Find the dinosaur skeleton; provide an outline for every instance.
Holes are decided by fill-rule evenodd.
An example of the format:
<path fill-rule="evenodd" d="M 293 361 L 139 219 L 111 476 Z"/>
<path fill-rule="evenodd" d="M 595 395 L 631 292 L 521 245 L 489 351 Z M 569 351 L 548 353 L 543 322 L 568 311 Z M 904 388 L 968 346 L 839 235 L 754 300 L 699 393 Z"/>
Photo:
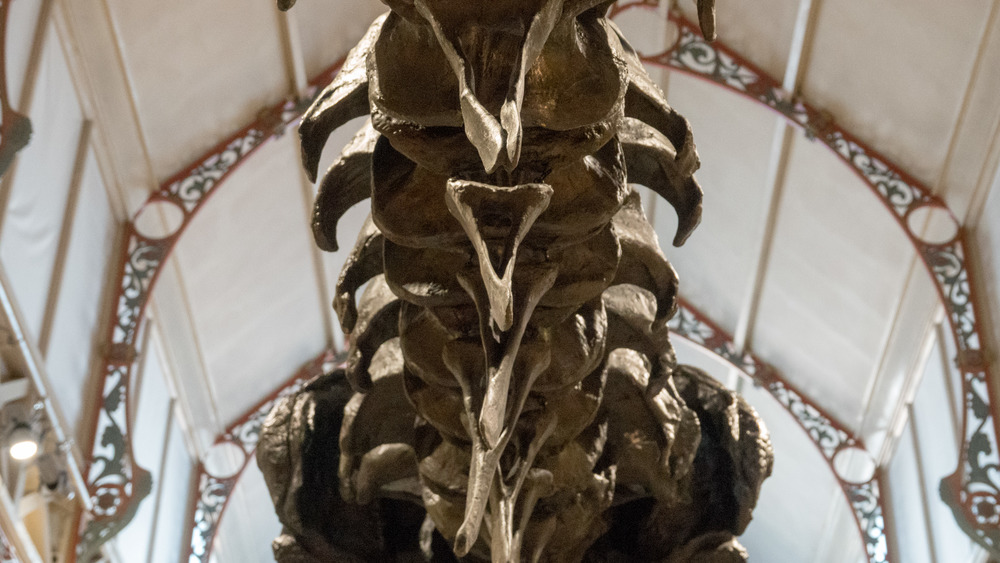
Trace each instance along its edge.
<path fill-rule="evenodd" d="M 257 453 L 285 531 L 274 544 L 278 561 L 383 561 L 387 560 L 480 561 L 744 561 L 746 555 L 735 539 L 747 526 L 762 481 L 771 473 L 772 453 L 766 432 L 751 407 L 698 370 L 676 364 L 665 324 L 674 312 L 677 280 L 630 184 L 645 184 L 672 204 L 679 219 L 674 244 L 680 246 L 700 221 L 702 192 L 693 175 L 699 164 L 688 122 L 670 107 L 617 27 L 606 18 L 609 0 L 384 0 L 392 11 L 377 19 L 306 114 L 300 128 L 304 166 L 313 181 L 327 136 L 354 117 L 371 116 L 321 181 L 312 227 L 320 248 L 337 250 L 336 222 L 352 205 L 370 198 L 372 211 L 338 280 L 334 307 L 352 341 L 346 366 L 283 402 L 271 413 Z M 699 11 L 706 36 L 714 35 L 714 1 L 700 0 Z M 295 0 L 278 1 L 287 10 Z"/>

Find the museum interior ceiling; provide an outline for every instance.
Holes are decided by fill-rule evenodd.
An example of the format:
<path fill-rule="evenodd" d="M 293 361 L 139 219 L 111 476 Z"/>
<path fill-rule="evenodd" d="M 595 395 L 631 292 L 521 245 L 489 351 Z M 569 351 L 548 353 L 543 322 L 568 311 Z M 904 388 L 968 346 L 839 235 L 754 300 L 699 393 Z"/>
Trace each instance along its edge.
<path fill-rule="evenodd" d="M 275 399 L 344 360 L 345 336 L 330 304 L 341 268 L 370 209 L 367 200 L 350 209 L 339 223 L 340 250 L 325 253 L 315 245 L 310 227 L 316 187 L 303 170 L 296 127 L 300 116 L 386 5 L 377 0 L 302 0 L 282 14 L 272 1 L 0 0 L 4 13 L 0 178 L 1 424 L 7 442 L 20 427 L 39 437 L 41 451 L 29 462 L 0 458 L 0 561 L 68 561 L 99 556 L 113 562 L 227 563 L 272 560 L 270 542 L 281 530 L 253 455 L 264 416 Z M 1000 555 L 1000 452 L 998 445 L 1000 327 L 1000 1 L 717 0 L 717 42 L 701 40 L 694 1 L 636 1 L 616 4 L 614 18 L 674 107 L 690 121 L 702 164 L 696 175 L 705 193 L 702 223 L 681 248 L 669 246 L 678 222 L 671 206 L 642 187 L 644 210 L 680 280 L 681 309 L 670 324 L 679 361 L 699 367 L 744 396 L 767 423 L 776 459 L 743 542 L 754 560 L 835 563 L 986 563 L 991 546 Z M 318 165 L 325 171 L 364 122 L 362 117 L 333 133 Z"/>

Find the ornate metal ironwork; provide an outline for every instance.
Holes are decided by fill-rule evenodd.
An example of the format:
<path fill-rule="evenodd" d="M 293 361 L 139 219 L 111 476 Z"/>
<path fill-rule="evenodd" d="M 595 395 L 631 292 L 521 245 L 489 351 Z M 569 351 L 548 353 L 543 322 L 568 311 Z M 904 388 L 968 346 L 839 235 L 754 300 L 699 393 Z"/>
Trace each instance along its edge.
<path fill-rule="evenodd" d="M 871 563 L 887 563 L 891 560 L 884 516 L 887 510 L 880 492 L 881 471 L 877 473 L 866 483 L 853 483 L 843 478 L 834 467 L 834 457 L 846 448 L 865 448 L 863 440 L 787 381 L 774 367 L 762 361 L 749 351 L 739 354 L 732 338 L 704 315 L 688 303 L 681 301 L 677 313 L 668 325 L 673 333 L 684 338 L 723 359 L 770 393 L 796 420 L 812 441 L 838 481 L 852 511 Z"/>
<path fill-rule="evenodd" d="M 163 238 L 149 238 L 138 231 L 133 220 L 125 227 L 123 248 L 117 275 L 118 285 L 105 342 L 106 351 L 94 416 L 87 482 L 95 509 L 88 517 L 77 543 L 77 555 L 82 560 L 96 553 L 102 543 L 114 535 L 129 522 L 151 487 L 148 472 L 137 465 L 131 453 L 131 432 L 128 413 L 129 386 L 137 354 L 137 337 L 149 299 L 162 265 L 196 214 L 227 176 L 266 141 L 282 135 L 298 121 L 303 107 L 336 73 L 340 66 L 338 62 L 315 78 L 304 101 L 284 101 L 261 112 L 255 121 L 212 149 L 195 163 L 165 182 L 159 191 L 152 193 L 145 205 L 163 201 L 174 205 L 184 213 L 179 228 Z"/>
<path fill-rule="evenodd" d="M 216 535 L 230 496 L 255 452 L 263 422 L 277 401 L 298 391 L 307 383 L 327 371 L 336 363 L 343 361 L 343 355 L 335 356 L 333 352 L 326 351 L 307 363 L 275 392 L 250 409 L 217 438 L 216 444 L 228 443 L 238 445 L 246 456 L 238 471 L 232 475 L 220 477 L 210 474 L 204 464 L 200 462 L 197 469 L 197 489 L 190 506 L 188 523 L 190 531 L 190 540 L 184 560 L 190 563 L 208 563 Z"/>
<path fill-rule="evenodd" d="M 957 361 L 961 371 L 964 401 L 963 432 L 964 438 L 956 471 L 941 481 L 942 498 L 952 507 L 960 526 L 984 547 L 996 555 L 1000 553 L 1000 514 L 992 509 L 1000 503 L 1000 474 L 996 472 L 998 453 L 996 406 L 990 401 L 996 391 L 986 363 L 975 308 L 976 300 L 969 274 L 970 263 L 964 230 L 942 199 L 934 195 L 930 189 L 833 121 L 830 115 L 802 101 L 781 88 L 780 82 L 744 59 L 720 42 L 709 43 L 699 38 L 695 26 L 678 14 L 671 14 L 669 19 L 679 30 L 678 41 L 663 52 L 642 57 L 646 63 L 681 71 L 710 81 L 767 106 L 804 131 L 807 136 L 825 144 L 868 185 L 897 221 L 921 258 L 935 282 L 941 300 L 947 310 L 952 333 L 959 349 Z M 914 211 L 926 206 L 945 211 L 955 220 L 957 233 L 953 239 L 942 244 L 930 244 L 907 222 Z"/>

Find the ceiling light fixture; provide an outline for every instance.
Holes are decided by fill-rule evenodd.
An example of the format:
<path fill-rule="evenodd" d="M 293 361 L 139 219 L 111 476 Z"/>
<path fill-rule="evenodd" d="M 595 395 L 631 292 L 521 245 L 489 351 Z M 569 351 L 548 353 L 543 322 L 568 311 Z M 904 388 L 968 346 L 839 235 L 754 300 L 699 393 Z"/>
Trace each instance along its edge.
<path fill-rule="evenodd" d="M 37 454 L 39 447 L 38 438 L 28 423 L 18 422 L 10 432 L 8 436 L 9 452 L 12 458 L 19 461 L 25 461 L 31 459 Z"/>

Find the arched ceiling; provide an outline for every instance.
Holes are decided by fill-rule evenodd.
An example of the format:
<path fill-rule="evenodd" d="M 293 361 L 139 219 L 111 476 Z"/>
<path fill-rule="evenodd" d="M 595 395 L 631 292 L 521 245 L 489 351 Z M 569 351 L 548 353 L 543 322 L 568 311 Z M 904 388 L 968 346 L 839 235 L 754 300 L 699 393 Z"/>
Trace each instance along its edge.
<path fill-rule="evenodd" d="M 867 444 L 874 457 L 888 466 L 921 381 L 942 314 L 935 289 L 904 233 L 866 185 L 824 146 L 806 137 L 769 109 L 689 75 L 653 69 L 673 106 L 691 121 L 703 164 L 698 177 L 705 191 L 704 221 L 685 247 L 665 250 L 680 276 L 682 296 L 734 337 L 737 347 L 752 349 Z M 309 80 L 337 61 L 385 7 L 378 1 L 301 0 L 288 15 L 280 15 L 270 1 L 235 1 L 68 0 L 52 15 L 84 113 L 94 124 L 94 151 L 119 220 L 132 216 L 160 185 L 255 118 L 261 109 L 306 92 Z M 979 225 L 996 173 L 1000 111 L 1000 3 L 891 0 L 875 3 L 858 0 L 718 0 L 719 39 L 887 156 L 944 199 L 966 225 Z M 308 227 L 314 190 L 301 173 L 295 135 L 286 135 L 263 146 L 239 167 L 192 221 L 159 278 L 148 315 L 185 420 L 187 441 L 198 457 L 226 427 L 288 379 L 299 366 L 329 346 L 342 346 L 343 336 L 327 303 L 346 252 L 322 254 L 313 245 Z M 792 418 L 764 391 L 741 383 L 745 394 L 771 426 L 778 464 L 745 541 L 758 560 L 836 562 L 866 560 L 852 517 L 835 478 Z M 236 509 L 226 519 L 217 562 L 248 561 L 269 549 L 255 510 L 270 512 L 258 482 L 239 488 Z M 618 22 L 645 54 L 664 49 L 676 36 L 660 12 L 626 12 Z M 735 385 L 734 372 L 685 344 L 678 344 L 680 357 Z M 669 205 L 645 198 L 664 247 L 676 221 Z M 367 213 L 361 204 L 341 224 L 342 239 L 350 242 Z M 324 169 L 357 128 L 349 126 L 334 134 L 324 156 Z M 692 3 L 682 0 L 676 8 L 694 19 Z M 11 40 L 27 42 L 28 31 L 14 29 Z"/>

